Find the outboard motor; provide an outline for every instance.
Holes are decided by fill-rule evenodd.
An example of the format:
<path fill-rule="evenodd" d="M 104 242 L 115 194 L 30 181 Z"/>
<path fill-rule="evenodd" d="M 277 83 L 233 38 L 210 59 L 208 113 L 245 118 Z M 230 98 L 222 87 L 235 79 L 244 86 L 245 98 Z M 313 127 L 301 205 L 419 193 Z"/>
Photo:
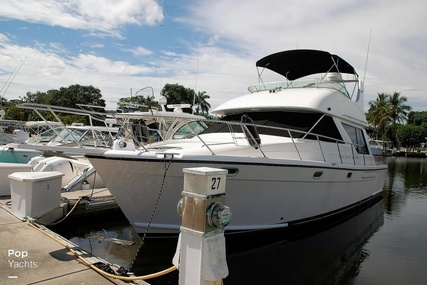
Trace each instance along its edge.
<path fill-rule="evenodd" d="M 14 130 L 13 133 L 13 138 L 14 142 L 18 144 L 22 144 L 26 143 L 26 142 L 29 138 L 29 134 L 26 132 L 22 130 Z"/>

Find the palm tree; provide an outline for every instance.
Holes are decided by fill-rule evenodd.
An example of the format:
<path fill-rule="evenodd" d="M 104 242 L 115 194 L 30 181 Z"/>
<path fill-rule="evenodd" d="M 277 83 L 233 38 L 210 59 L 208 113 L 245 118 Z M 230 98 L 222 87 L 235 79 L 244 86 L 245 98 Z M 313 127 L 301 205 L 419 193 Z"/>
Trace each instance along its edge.
<path fill-rule="evenodd" d="M 210 98 L 210 96 L 206 94 L 206 91 L 198 91 L 197 95 L 195 97 L 195 101 L 196 113 L 199 113 L 200 110 L 203 115 L 208 113 L 211 106 L 210 105 L 206 100 Z"/>
<path fill-rule="evenodd" d="M 399 145 L 400 145 L 399 138 L 398 140 L 397 133 L 397 124 L 399 123 L 403 123 L 408 120 L 408 115 L 412 108 L 409 106 L 405 104 L 407 100 L 406 96 L 401 96 L 399 92 L 394 92 L 389 98 L 390 105 L 389 116 L 391 120 L 391 125 L 393 133 L 395 136 Z"/>
<path fill-rule="evenodd" d="M 391 125 L 391 130 L 392 134 L 396 139 L 399 146 L 400 144 L 399 140 L 397 136 L 397 125 L 407 120 L 409 112 L 412 108 L 405 104 L 408 98 L 401 96 L 399 92 L 394 92 L 392 95 L 383 93 L 378 93 L 377 100 L 369 102 L 370 108 L 366 116 L 368 121 L 379 133 L 382 138 L 385 134 L 385 130 L 388 125 Z"/>
<path fill-rule="evenodd" d="M 389 114 L 390 110 L 390 101 L 389 99 L 390 95 L 383 93 L 378 93 L 378 98 L 374 101 L 370 101 L 369 104 L 370 107 L 366 116 L 368 121 L 376 130 L 382 138 L 385 132 L 385 128 L 388 124 L 390 122 L 390 118 Z"/>

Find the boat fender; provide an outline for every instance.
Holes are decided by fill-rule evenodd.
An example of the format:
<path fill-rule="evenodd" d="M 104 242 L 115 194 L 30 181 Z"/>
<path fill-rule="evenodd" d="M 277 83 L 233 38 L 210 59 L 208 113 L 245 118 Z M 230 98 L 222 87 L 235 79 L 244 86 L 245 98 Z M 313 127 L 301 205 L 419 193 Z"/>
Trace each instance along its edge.
<path fill-rule="evenodd" d="M 248 115 L 244 114 L 241 118 L 242 128 L 243 132 L 244 132 L 249 144 L 256 149 L 258 149 L 261 143 L 261 141 L 257 128 L 253 125 L 253 121 Z M 249 124 L 251 125 L 246 125 Z"/>

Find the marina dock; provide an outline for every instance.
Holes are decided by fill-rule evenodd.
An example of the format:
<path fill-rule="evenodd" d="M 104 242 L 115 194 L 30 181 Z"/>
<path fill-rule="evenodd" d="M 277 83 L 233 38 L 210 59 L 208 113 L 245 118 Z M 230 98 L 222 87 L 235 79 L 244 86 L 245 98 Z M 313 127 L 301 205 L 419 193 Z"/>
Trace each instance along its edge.
<path fill-rule="evenodd" d="M 90 262 L 94 263 L 102 261 L 81 250 L 75 245 L 64 239 L 62 241 L 69 249 L 47 235 L 53 233 L 48 231 L 46 234 L 43 229 L 32 226 L 28 223 L 20 220 L 8 210 L 8 206 L 4 203 L 9 199 L 0 199 L 0 218 L 0 255 L 2 260 L 0 264 L 0 283 L 3 284 L 130 284 L 123 281 L 106 277 L 98 273 L 86 265 L 74 254 L 69 250 L 73 250 L 84 257 Z M 147 284 L 140 281 L 137 284 Z M 59 239 L 62 237 L 55 236 Z"/>
<path fill-rule="evenodd" d="M 100 268 L 114 274 L 120 273 L 124 268 L 89 254 L 71 242 L 42 225 L 44 219 L 37 220 L 41 224 L 23 220 L 12 211 L 10 196 L 0 196 L 0 256 L 2 260 L 0 267 L 0 284 L 149 284 L 142 280 L 126 281 L 109 277 L 96 271 Z M 121 212 L 114 199 L 107 188 L 82 190 L 61 193 L 61 207 L 46 215 L 47 220 L 59 218 L 54 224 L 66 219 L 79 219 L 94 215 Z M 129 277 L 126 273 L 122 275 Z"/>

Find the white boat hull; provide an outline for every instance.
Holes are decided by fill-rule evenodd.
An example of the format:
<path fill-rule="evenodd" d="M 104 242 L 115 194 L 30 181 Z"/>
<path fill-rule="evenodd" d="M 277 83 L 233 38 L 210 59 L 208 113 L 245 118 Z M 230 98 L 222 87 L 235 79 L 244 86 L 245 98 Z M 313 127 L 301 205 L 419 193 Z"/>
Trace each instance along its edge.
<path fill-rule="evenodd" d="M 182 218 L 176 212 L 177 203 L 180 199 L 183 185 L 183 168 L 206 166 L 217 168 L 229 169 L 226 184 L 226 202 L 233 214 L 232 222 L 227 226 L 226 231 L 246 231 L 282 228 L 298 223 L 305 223 L 335 214 L 343 210 L 377 196 L 381 192 L 384 182 L 387 168 L 383 166 L 362 167 L 345 165 L 335 166 L 329 163 L 305 163 L 301 161 L 265 159 L 262 163 L 258 157 L 257 162 L 224 163 L 212 161 L 219 158 L 210 157 L 207 161 L 182 160 L 177 158 L 171 161 L 158 159 L 150 160 L 98 157 L 88 157 L 114 196 L 117 202 L 138 233 L 143 234 L 147 231 L 151 234 L 178 234 Z M 134 189 L 134 185 L 140 185 L 141 189 Z"/>
<path fill-rule="evenodd" d="M 32 158 L 42 155 L 42 152 L 40 151 L 29 149 L 25 150 L 11 147 L 7 146 L 4 146 L 0 148 L 0 162 L 3 163 L 20 163 L 25 164 L 29 162 Z"/>

